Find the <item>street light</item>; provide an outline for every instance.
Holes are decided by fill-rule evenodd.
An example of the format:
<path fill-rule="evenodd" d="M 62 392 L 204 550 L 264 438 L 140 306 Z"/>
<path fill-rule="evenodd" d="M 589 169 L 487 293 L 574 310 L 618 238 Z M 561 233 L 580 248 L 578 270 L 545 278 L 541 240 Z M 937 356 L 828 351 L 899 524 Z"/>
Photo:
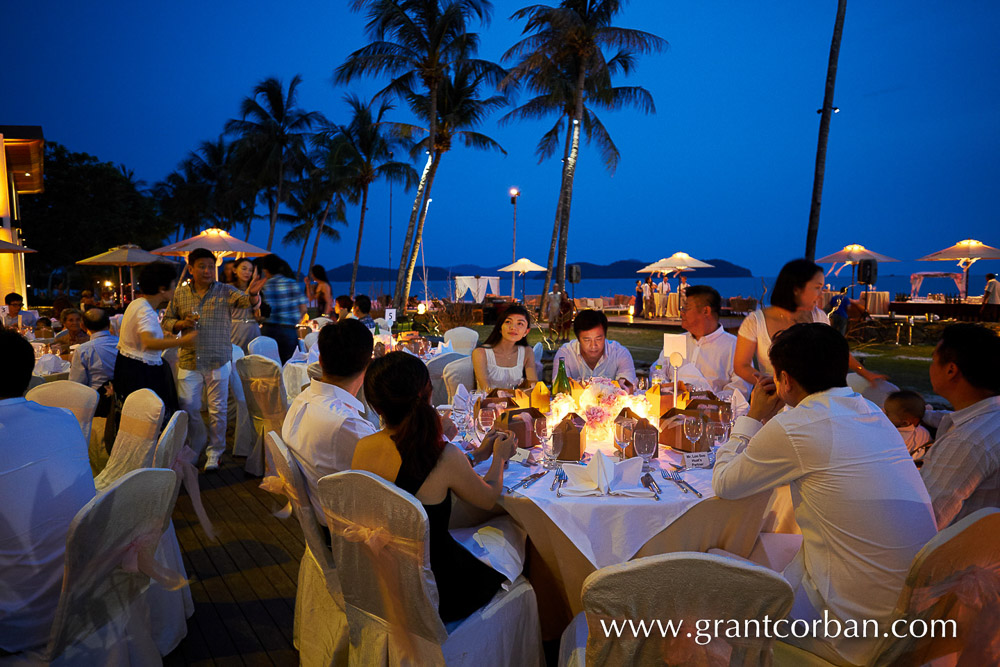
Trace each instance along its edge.
<path fill-rule="evenodd" d="M 511 204 L 513 205 L 513 222 L 512 245 L 512 263 L 517 262 L 516 253 L 516 232 L 517 210 L 517 199 L 520 194 L 519 189 L 515 187 L 511 187 L 509 191 Z M 512 281 L 512 290 L 511 288 L 512 301 L 515 301 L 515 274 L 513 271 L 511 275 Z"/>

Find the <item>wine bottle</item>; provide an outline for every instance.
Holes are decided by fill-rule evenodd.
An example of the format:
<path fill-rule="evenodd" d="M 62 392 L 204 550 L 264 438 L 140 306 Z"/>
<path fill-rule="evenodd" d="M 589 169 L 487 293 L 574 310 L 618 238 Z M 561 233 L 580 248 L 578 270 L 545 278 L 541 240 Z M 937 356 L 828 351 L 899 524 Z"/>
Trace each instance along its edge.
<path fill-rule="evenodd" d="M 571 385 L 565 369 L 565 360 L 560 358 L 558 371 L 553 383 L 552 390 L 552 394 L 555 395 L 563 393 L 571 393 Z"/>

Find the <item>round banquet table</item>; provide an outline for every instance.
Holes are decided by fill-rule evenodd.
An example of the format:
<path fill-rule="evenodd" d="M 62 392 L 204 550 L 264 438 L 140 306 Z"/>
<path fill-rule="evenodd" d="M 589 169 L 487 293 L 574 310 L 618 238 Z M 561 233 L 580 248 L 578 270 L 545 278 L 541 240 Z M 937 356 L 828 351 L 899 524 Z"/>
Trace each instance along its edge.
<path fill-rule="evenodd" d="M 660 499 L 604 496 L 564 496 L 560 498 L 550 489 L 553 476 L 551 472 L 527 489 L 501 495 L 499 506 L 524 528 L 529 538 L 524 572 L 536 590 L 544 640 L 557 639 L 575 615 L 583 610 L 581 595 L 583 580 L 599 568 L 646 556 L 683 551 L 706 552 L 714 547 L 748 558 L 757 540 L 773 493 L 769 490 L 741 500 L 725 500 L 714 496 L 711 490 L 711 469 L 684 472 L 684 479 L 705 496 L 700 500 L 686 493 L 654 471 L 655 478 L 661 489 Z M 452 528 L 482 523 L 491 514 L 479 511 L 455 499 Z M 505 473 L 504 482 L 508 487 L 541 468 L 510 463 Z M 677 460 L 676 455 L 661 447 L 660 460 Z M 476 472 L 484 473 L 489 463 L 481 463 Z M 659 464 L 655 458 L 651 465 L 656 469 Z"/>
<path fill-rule="evenodd" d="M 667 293 L 667 300 L 665 312 L 665 316 L 669 318 L 680 318 L 678 295 L 676 292 Z"/>

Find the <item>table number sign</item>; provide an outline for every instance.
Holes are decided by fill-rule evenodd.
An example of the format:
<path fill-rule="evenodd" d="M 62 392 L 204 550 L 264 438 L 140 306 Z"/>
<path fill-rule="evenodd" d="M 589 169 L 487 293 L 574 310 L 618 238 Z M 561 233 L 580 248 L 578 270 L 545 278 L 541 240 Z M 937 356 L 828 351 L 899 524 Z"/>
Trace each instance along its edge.
<path fill-rule="evenodd" d="M 683 452 L 683 465 L 688 468 L 711 468 L 710 452 Z"/>
<path fill-rule="evenodd" d="M 392 329 L 396 320 L 396 309 L 390 308 L 385 310 L 385 314 L 384 319 L 385 319 L 390 330 Z"/>

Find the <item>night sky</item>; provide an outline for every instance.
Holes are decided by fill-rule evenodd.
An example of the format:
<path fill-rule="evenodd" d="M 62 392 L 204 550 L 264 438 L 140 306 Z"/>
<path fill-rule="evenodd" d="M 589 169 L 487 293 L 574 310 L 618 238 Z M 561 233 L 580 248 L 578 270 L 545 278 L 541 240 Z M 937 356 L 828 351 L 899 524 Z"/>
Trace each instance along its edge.
<path fill-rule="evenodd" d="M 643 85 L 653 93 L 658 113 L 606 112 L 600 114 L 623 155 L 614 177 L 605 172 L 596 150 L 583 147 L 574 190 L 569 261 L 654 260 L 682 249 L 699 258 L 720 257 L 748 267 L 757 275 L 774 275 L 784 261 L 803 254 L 821 105 L 836 1 L 635 0 L 619 17 L 617 25 L 650 31 L 671 42 L 666 53 L 642 58 L 637 72 L 618 84 Z M 222 0 L 152 3 L 111 0 L 97 3 L 71 2 L 5 3 L 0 48 L 0 124 L 42 125 L 46 138 L 132 168 L 149 186 L 165 177 L 202 140 L 215 139 L 257 82 L 270 75 L 288 81 L 301 72 L 300 106 L 346 123 L 345 90 L 332 87 L 331 71 L 364 42 L 363 17 L 348 12 L 346 0 L 273 2 Z M 1000 3 L 989 0 L 906 2 L 849 2 L 834 103 L 842 110 L 832 120 L 818 249 L 819 256 L 853 243 L 908 261 L 969 237 L 1000 246 L 995 197 L 1000 169 L 1000 79 L 997 75 Z M 458 147 L 444 157 L 434 186 L 425 239 L 427 264 L 498 264 L 510 261 L 511 209 L 506 189 L 518 185 L 518 254 L 545 264 L 559 184 L 559 159 L 538 165 L 533 146 L 553 121 L 498 127 L 496 115 L 479 128 L 505 146 L 507 157 Z M 373 186 L 362 254 L 364 264 L 387 265 L 388 185 Z M 507 19 L 523 3 L 497 0 L 492 24 L 483 30 L 481 57 L 496 60 L 518 37 L 522 26 Z M 340 243 L 323 242 L 319 262 L 328 266 L 352 262 L 358 209 L 352 209 Z M 393 210 L 393 264 L 397 261 L 413 195 L 395 187 Z M 953 263 L 905 263 L 882 271 L 953 270 Z M 371 96 L 384 82 L 368 80 L 351 86 L 359 95 Z M 266 221 L 250 237 L 258 245 L 266 242 Z M 410 122 L 409 112 L 400 107 L 391 118 Z M 295 264 L 298 249 L 286 248 L 281 253 Z M 1000 269 L 984 261 L 975 272 Z"/>

